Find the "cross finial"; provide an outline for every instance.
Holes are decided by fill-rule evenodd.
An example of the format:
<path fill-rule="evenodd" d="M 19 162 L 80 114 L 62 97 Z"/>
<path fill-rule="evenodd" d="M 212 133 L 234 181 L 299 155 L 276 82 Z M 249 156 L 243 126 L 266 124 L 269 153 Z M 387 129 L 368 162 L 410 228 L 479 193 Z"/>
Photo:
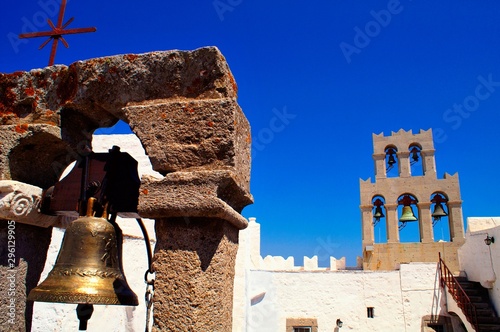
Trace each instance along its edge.
<path fill-rule="evenodd" d="M 58 17 L 57 26 L 55 26 L 49 18 L 48 23 L 52 29 L 51 31 L 39 32 L 20 34 L 19 38 L 47 37 L 50 37 L 38 48 L 41 49 L 44 47 L 53 39 L 53 42 L 48 66 L 52 66 L 54 63 L 55 56 L 57 49 L 58 41 L 60 40 L 66 48 L 70 48 L 68 44 L 62 35 L 83 33 L 96 31 L 95 27 L 84 28 L 66 29 L 66 28 L 74 19 L 72 16 L 63 26 L 63 21 L 66 4 L 67 0 L 62 0 L 62 1 Z"/>

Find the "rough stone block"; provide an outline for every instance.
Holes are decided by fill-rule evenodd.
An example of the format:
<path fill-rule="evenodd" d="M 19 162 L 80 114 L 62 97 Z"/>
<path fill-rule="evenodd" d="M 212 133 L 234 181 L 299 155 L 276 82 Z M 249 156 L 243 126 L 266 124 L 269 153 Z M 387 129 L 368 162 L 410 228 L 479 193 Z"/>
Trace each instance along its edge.
<path fill-rule="evenodd" d="M 110 126 L 120 119 L 128 123 L 136 132 L 148 154 L 150 153 L 154 169 L 164 174 L 174 171 L 196 169 L 232 169 L 239 186 L 248 191 L 250 167 L 250 129 L 247 121 L 236 102 L 237 86 L 224 58 L 216 47 L 207 47 L 190 52 L 174 51 L 121 55 L 76 62 L 68 66 L 54 66 L 28 72 L 18 72 L 11 74 L 0 74 L 0 125 L 1 138 L 7 142 L 12 133 L 25 133 L 34 124 L 44 124 L 47 131 L 53 132 L 60 129 L 60 138 L 69 145 L 70 151 L 66 153 L 66 147 L 52 149 L 48 146 L 43 150 L 47 160 L 67 159 L 74 160 L 85 153 L 85 147 L 90 141 L 92 132 L 97 128 Z M 0 158 L 4 162 L 1 169 L 1 179 L 13 179 L 44 187 L 50 182 L 54 183 L 54 176 L 43 178 L 54 172 L 45 164 L 39 171 L 39 179 L 44 185 L 21 179 L 10 172 L 14 168 L 7 156 L 17 146 L 10 144 L 0 151 Z M 24 174 L 29 165 L 16 165 L 15 169 Z"/>
<path fill-rule="evenodd" d="M 251 202 L 251 197 L 237 185 L 232 173 L 228 171 L 199 171 L 195 172 L 179 172 L 169 173 L 162 181 L 155 178 L 143 176 L 139 201 L 139 213 L 142 217 L 153 218 L 184 217 L 203 217 L 218 218 L 229 222 L 239 229 L 247 228 L 248 221 L 238 213 L 242 208 Z"/>
<path fill-rule="evenodd" d="M 238 230 L 229 223 L 223 223 L 216 219 L 208 218 L 191 218 L 187 220 L 180 218 L 159 219 L 156 224 L 157 242 L 155 250 L 154 267 L 157 273 L 155 294 L 154 315 L 154 331 L 231 331 L 232 322 L 233 287 L 235 259 L 238 246 Z"/>
<path fill-rule="evenodd" d="M 157 101 L 153 103 L 124 107 L 124 113 L 132 128 L 143 144 L 152 164 L 154 170 L 164 174 L 177 171 L 186 171 L 224 169 L 232 171 L 238 184 L 248 191 L 250 168 L 250 130 L 248 123 L 235 99 L 208 99 L 203 100 Z"/>

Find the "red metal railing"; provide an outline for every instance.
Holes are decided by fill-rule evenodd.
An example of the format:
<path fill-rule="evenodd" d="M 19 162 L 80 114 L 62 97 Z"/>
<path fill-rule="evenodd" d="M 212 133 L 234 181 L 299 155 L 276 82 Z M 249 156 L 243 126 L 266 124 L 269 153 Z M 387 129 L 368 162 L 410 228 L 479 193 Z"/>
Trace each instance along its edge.
<path fill-rule="evenodd" d="M 441 258 L 441 253 L 439 253 L 439 261 L 440 277 L 441 285 L 444 289 L 445 285 L 448 289 L 448 291 L 456 302 L 458 306 L 463 312 L 469 322 L 474 328 L 477 331 L 479 331 L 477 316 L 477 310 L 475 305 L 473 304 L 468 296 L 457 280 Z"/>

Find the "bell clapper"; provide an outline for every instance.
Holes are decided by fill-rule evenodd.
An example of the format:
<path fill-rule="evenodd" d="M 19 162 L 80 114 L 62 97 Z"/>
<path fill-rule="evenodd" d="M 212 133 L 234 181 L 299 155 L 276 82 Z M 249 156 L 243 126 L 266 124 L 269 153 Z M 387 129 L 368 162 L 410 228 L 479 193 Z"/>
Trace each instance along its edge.
<path fill-rule="evenodd" d="M 78 304 L 76 309 L 77 315 L 78 318 L 80 322 L 79 327 L 79 331 L 86 331 L 87 329 L 87 323 L 88 321 L 91 317 L 94 309 L 92 304 Z"/>

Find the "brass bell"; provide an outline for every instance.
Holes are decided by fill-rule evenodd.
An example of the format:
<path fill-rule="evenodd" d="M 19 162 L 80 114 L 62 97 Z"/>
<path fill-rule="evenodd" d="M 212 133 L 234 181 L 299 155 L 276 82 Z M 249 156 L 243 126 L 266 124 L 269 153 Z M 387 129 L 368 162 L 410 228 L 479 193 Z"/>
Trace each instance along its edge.
<path fill-rule="evenodd" d="M 417 221 L 418 220 L 415 216 L 411 207 L 412 206 L 406 205 L 404 206 L 403 207 L 402 214 L 399 220 L 399 221 L 404 223 L 405 222 Z"/>
<path fill-rule="evenodd" d="M 121 257 L 121 237 L 117 238 L 117 232 L 121 236 L 120 230 L 104 218 L 94 217 L 92 207 L 94 198 L 90 198 L 87 210 L 87 215 L 74 221 L 66 230 L 60 250 L 54 267 L 46 279 L 29 293 L 28 300 L 34 301 L 87 304 L 123 305 L 138 306 L 138 297 L 130 288 L 123 273 Z"/>
<path fill-rule="evenodd" d="M 439 202 L 438 201 L 435 205 L 434 210 L 433 214 L 432 212 L 432 217 L 437 220 L 438 220 L 442 217 L 444 217 L 448 215 L 444 210 L 442 204 Z"/>
<path fill-rule="evenodd" d="M 383 213 L 381 206 L 376 206 L 374 216 L 373 214 L 374 219 L 379 220 L 381 220 L 379 219 L 385 217 L 385 215 Z"/>

